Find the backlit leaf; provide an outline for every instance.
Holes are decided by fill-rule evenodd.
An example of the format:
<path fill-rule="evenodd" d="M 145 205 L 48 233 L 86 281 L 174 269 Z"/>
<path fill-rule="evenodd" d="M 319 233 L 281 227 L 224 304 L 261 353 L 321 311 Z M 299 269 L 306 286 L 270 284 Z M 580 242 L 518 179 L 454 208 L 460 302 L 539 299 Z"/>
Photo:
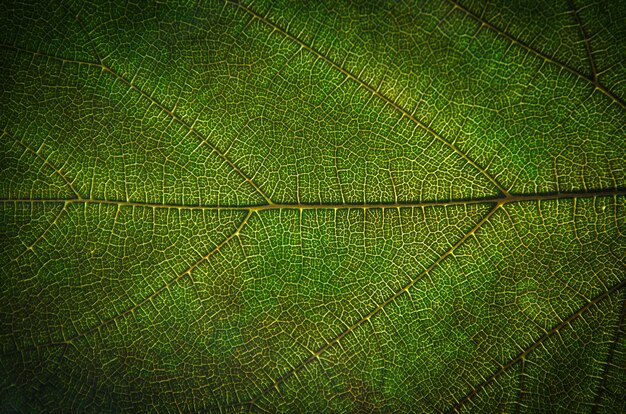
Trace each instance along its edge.
<path fill-rule="evenodd" d="M 212 412 L 625 412 L 626 404 L 626 8 L 618 1 L 464 1 L 375 2 L 209 1 L 170 3 L 76 2 L 61 0 L 36 4 L 9 2 L 0 13 L 0 67 L 2 80 L 0 126 L 0 409 L 9 412 L 197 411 Z"/>

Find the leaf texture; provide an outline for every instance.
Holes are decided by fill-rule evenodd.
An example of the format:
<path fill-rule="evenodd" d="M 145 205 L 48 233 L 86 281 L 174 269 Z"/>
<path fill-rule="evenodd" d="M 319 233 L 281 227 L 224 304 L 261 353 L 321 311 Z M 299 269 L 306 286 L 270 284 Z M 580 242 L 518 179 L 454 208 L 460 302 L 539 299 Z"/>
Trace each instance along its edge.
<path fill-rule="evenodd" d="M 478 1 L 373 2 L 209 1 L 171 3 L 75 2 L 61 0 L 36 4 L 10 2 L 1 13 L 0 66 L 2 80 L 0 124 L 0 409 L 9 412 L 144 412 L 626 412 L 626 9 L 617 1 L 498 2 Z"/>

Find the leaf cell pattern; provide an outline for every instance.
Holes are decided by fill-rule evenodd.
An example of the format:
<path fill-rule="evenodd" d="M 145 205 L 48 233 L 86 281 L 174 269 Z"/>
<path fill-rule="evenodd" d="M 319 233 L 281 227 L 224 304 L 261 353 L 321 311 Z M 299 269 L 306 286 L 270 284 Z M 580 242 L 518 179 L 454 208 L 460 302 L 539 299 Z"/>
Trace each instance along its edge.
<path fill-rule="evenodd" d="M 173 3 L 59 2 L 32 4 L 11 2 L 1 14 L 0 65 L 2 80 L 0 192 L 0 405 L 3 411 L 383 412 L 626 412 L 626 213 L 626 9 L 616 1 L 507 2 L 436 0 L 421 2 L 309 2 L 221 1 Z"/>

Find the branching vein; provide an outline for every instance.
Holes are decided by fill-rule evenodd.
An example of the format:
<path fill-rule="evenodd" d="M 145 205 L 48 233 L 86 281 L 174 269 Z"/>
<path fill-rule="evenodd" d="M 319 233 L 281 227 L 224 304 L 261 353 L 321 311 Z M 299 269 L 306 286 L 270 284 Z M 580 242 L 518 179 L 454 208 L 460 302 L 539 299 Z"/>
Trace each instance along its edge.
<path fill-rule="evenodd" d="M 541 51 L 533 47 L 496 26 L 481 16 L 476 14 L 456 0 L 448 0 L 459 10 L 505 39 L 516 45 L 548 62 L 557 66 L 567 71 L 577 77 L 592 84 L 593 86 L 621 107 L 626 110 L 626 103 L 623 99 L 616 95 L 605 86 L 592 76 L 588 76 L 581 73 L 576 69 Z M 589 52 L 591 58 L 590 48 Z"/>
<path fill-rule="evenodd" d="M 106 326 L 131 314 L 147 303 L 153 300 L 166 290 L 169 289 L 186 276 L 190 276 L 197 267 L 219 251 L 234 238 L 239 236 L 251 217 L 255 213 L 252 211 L 248 211 L 244 218 L 232 233 L 214 248 L 190 266 L 184 271 L 153 292 L 148 296 L 144 298 L 132 306 L 114 316 L 111 317 L 90 328 L 71 337 L 58 342 L 36 345 L 34 349 L 39 349 L 52 346 L 65 346 L 73 344 L 79 339 L 99 330 Z M 23 351 L 26 349 L 22 349 L 18 351 Z"/>
<path fill-rule="evenodd" d="M 622 336 L 626 333 L 626 296 L 621 304 L 621 310 L 615 333 L 609 348 L 606 361 L 593 404 L 592 413 L 596 414 L 602 406 L 602 400 L 606 392 L 606 384 L 609 377 L 608 375 L 610 370 L 613 366 L 613 361 L 617 348 Z"/>
<path fill-rule="evenodd" d="M 114 78 L 139 94 L 166 114 L 200 140 L 202 144 L 206 145 L 213 151 L 239 175 L 269 204 L 274 204 L 269 196 L 256 184 L 254 180 L 250 177 L 221 151 L 214 145 L 191 124 L 179 116 L 172 110 L 163 104 L 147 92 L 120 74 L 111 67 L 103 63 L 67 59 L 52 55 L 40 52 L 0 43 L 0 47 L 8 49 L 12 49 L 19 52 L 32 54 L 34 56 L 59 61 L 63 63 L 79 64 L 97 68 L 110 75 Z"/>
<path fill-rule="evenodd" d="M 17 262 L 22 257 L 28 253 L 29 251 L 33 251 L 34 247 L 43 240 L 53 226 L 57 225 L 60 218 L 66 211 L 69 203 L 65 202 L 60 210 L 58 214 L 57 213 L 53 219 L 36 240 L 29 245 L 17 256 L 12 260 Z"/>
<path fill-rule="evenodd" d="M 572 10 L 573 15 L 580 30 L 583 41 L 585 46 L 586 52 L 590 67 L 591 71 L 591 78 L 594 83 L 598 83 L 598 72 L 593 55 L 593 52 L 591 47 L 590 40 L 585 25 L 584 25 L 580 16 L 574 0 L 569 0 L 569 4 Z"/>
<path fill-rule="evenodd" d="M 31 153 L 36 157 L 43 162 L 44 165 L 54 171 L 67 185 L 70 190 L 76 195 L 77 199 L 82 200 L 83 198 L 79 193 L 74 187 L 72 183 L 66 175 L 58 168 L 51 164 L 49 160 L 41 154 L 40 150 L 35 151 L 29 146 L 20 139 L 16 137 L 13 137 L 15 142 L 21 146 L 27 151 Z M 11 136 L 7 130 L 3 131 L 3 135 Z"/>
<path fill-rule="evenodd" d="M 390 303 L 394 301 L 405 293 L 419 281 L 425 277 L 469 238 L 476 234 L 476 233 L 503 204 L 496 203 L 489 211 L 476 225 L 425 270 L 419 274 L 403 287 L 343 331 L 338 335 L 328 341 L 316 351 L 307 359 L 284 374 L 267 387 L 255 398 L 242 404 L 245 406 L 255 406 L 262 397 L 274 390 L 278 390 L 280 385 L 311 363 L 319 360 L 320 356 L 329 349 L 340 342 L 343 338 L 356 330 L 365 322 L 369 320 L 386 307 Z"/>
<path fill-rule="evenodd" d="M 513 359 L 499 368 L 482 382 L 476 386 L 466 395 L 445 412 L 452 413 L 458 412 L 478 394 L 484 390 L 488 386 L 493 383 L 502 375 L 528 356 L 535 350 L 544 344 L 550 338 L 567 326 L 571 326 L 574 321 L 596 306 L 602 301 L 626 286 L 626 278 L 594 298 L 568 317 L 564 319 L 550 330 L 528 346 Z"/>
<path fill-rule="evenodd" d="M 508 191 L 487 171 L 476 163 L 472 158 L 458 148 L 452 143 L 445 139 L 431 127 L 418 119 L 415 115 L 411 113 L 394 100 L 381 93 L 379 89 L 374 87 L 346 69 L 312 46 L 300 40 L 297 36 L 293 35 L 283 28 L 279 26 L 265 16 L 261 15 L 244 4 L 239 2 L 235 3 L 230 3 L 235 5 L 275 31 L 290 39 L 301 47 L 307 50 L 332 67 L 353 81 L 386 104 L 410 120 L 460 156 L 469 164 L 478 171 L 499 190 L 501 194 L 507 195 Z"/>

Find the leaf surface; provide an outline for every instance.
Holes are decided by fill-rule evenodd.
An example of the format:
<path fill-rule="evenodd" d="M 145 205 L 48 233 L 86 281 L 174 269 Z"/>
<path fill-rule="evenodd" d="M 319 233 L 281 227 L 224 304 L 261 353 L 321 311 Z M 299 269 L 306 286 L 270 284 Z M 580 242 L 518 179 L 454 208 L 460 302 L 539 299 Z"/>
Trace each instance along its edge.
<path fill-rule="evenodd" d="M 0 152 L 0 405 L 3 411 L 64 411 L 388 412 L 621 412 L 626 411 L 626 211 L 626 10 L 617 2 L 480 2 L 451 0 L 419 2 L 219 2 L 134 4 L 63 1 L 30 5 L 14 2 L 3 11 L 0 50 L 2 89 Z"/>

